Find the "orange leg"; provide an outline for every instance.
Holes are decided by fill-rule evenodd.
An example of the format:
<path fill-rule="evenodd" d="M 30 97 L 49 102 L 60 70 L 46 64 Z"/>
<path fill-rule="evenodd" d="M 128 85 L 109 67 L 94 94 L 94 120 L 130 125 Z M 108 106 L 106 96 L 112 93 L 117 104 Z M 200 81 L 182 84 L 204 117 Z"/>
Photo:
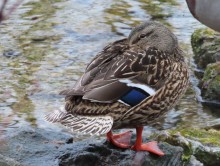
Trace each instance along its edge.
<path fill-rule="evenodd" d="M 107 134 L 107 140 L 113 144 L 114 145 L 121 148 L 130 148 L 130 141 L 132 133 L 131 131 L 123 132 L 125 133 L 117 134 L 113 135 L 112 132 L 113 131 L 109 131 Z"/>
<path fill-rule="evenodd" d="M 143 127 L 137 127 L 136 130 L 136 135 L 137 133 L 136 140 L 135 144 L 130 148 L 136 151 L 146 151 L 156 154 L 160 156 L 164 156 L 165 154 L 161 151 L 157 145 L 157 142 L 153 141 L 154 142 L 150 142 L 143 144 L 142 141 L 142 135 Z"/>

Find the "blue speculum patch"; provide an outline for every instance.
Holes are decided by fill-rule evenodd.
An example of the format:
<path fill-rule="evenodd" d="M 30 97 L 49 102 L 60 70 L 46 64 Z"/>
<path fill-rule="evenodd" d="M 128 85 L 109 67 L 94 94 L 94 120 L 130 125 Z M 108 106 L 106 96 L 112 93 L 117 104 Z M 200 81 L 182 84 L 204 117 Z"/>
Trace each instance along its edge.
<path fill-rule="evenodd" d="M 122 96 L 121 100 L 125 103 L 129 104 L 130 106 L 134 106 L 138 104 L 145 99 L 150 96 L 148 93 L 142 90 L 135 88 L 132 89 L 127 93 L 123 96 Z"/>

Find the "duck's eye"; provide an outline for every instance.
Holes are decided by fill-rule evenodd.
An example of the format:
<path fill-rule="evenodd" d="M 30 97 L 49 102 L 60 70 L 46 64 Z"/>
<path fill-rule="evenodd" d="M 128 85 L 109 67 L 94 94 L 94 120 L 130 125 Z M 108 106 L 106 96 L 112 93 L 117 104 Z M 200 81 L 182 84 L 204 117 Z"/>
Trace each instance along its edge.
<path fill-rule="evenodd" d="M 144 38 L 146 35 L 147 34 L 142 34 L 141 33 L 140 38 Z"/>
<path fill-rule="evenodd" d="M 140 37 L 140 38 L 144 38 L 144 37 L 148 36 L 153 33 L 153 31 L 149 31 L 149 32 L 141 34 Z"/>
<path fill-rule="evenodd" d="M 153 32 L 154 31 L 149 31 L 140 35 L 140 38 L 143 38 L 152 34 Z"/>

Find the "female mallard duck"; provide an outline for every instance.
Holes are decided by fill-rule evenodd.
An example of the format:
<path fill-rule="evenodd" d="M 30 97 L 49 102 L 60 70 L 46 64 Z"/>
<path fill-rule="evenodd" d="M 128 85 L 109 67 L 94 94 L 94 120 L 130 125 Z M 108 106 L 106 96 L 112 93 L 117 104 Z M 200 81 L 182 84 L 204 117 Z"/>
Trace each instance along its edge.
<path fill-rule="evenodd" d="M 111 129 L 128 128 L 136 128 L 137 136 L 136 142 L 131 148 L 134 150 L 145 150 L 161 156 L 165 154 L 157 147 L 157 142 L 151 142 L 146 144 L 142 144 L 142 134 L 143 126 L 152 124 L 156 122 L 160 119 L 175 105 L 177 101 L 185 91 L 187 87 L 189 77 L 187 67 L 175 36 L 170 30 L 159 23 L 155 22 L 147 22 L 138 26 L 132 30 L 128 38 L 116 41 L 105 47 L 88 65 L 85 72 L 77 82 L 73 88 L 61 92 L 62 95 L 66 95 L 66 101 L 65 110 L 58 110 L 46 116 L 46 119 L 51 122 L 58 122 L 70 128 L 75 132 L 94 134 L 107 134 L 107 139 L 115 145 L 122 148 L 129 148 L 131 133 L 127 132 L 121 134 L 113 135 Z"/>

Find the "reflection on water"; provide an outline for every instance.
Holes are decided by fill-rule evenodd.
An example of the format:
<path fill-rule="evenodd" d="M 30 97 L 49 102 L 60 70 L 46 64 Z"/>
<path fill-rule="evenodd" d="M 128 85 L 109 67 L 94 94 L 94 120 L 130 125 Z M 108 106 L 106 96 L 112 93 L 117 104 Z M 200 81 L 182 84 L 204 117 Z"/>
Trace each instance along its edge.
<path fill-rule="evenodd" d="M 122 0 L 118 1 L 114 0 L 92 0 L 88 1 L 72 0 L 39 0 L 33 2 L 26 0 L 22 6 L 6 21 L 0 25 L 0 33 L 1 37 L 0 46 L 0 118 L 4 119 L 9 116 L 13 118 L 8 128 L 27 125 L 51 128 L 62 131 L 62 127 L 55 125 L 51 125 L 43 120 L 43 116 L 48 112 L 53 110 L 63 104 L 64 100 L 62 96 L 56 95 L 62 90 L 74 84 L 75 80 L 82 74 L 86 65 L 98 51 L 108 43 L 128 35 L 132 27 L 145 20 L 153 19 L 161 22 L 169 26 L 178 37 L 181 45 L 186 53 L 187 60 L 192 70 L 194 69 L 190 44 L 190 36 L 195 28 L 201 27 L 200 23 L 193 19 L 186 7 L 185 0 L 157 0 L 153 1 L 147 0 Z M 206 126 L 217 121 L 219 116 L 209 107 L 205 107 L 196 100 L 197 88 L 196 89 L 197 81 L 192 72 L 191 80 L 192 85 L 175 109 L 169 113 L 163 123 L 162 128 Z M 3 56 L 8 54 L 12 57 Z"/>

